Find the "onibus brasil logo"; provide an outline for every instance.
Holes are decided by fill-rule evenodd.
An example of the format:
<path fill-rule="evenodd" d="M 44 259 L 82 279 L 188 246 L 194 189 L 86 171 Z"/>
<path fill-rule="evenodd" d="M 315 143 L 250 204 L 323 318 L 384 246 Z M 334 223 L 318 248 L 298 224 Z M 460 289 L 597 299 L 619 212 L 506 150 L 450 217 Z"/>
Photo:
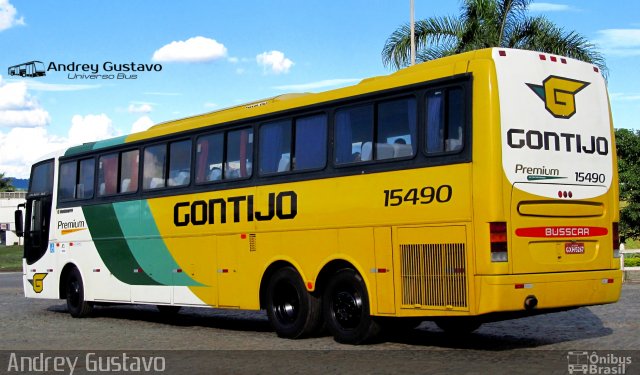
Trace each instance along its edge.
<path fill-rule="evenodd" d="M 546 110 L 557 118 L 570 119 L 576 112 L 576 108 L 575 95 L 590 84 L 587 82 L 551 75 L 544 80 L 542 85 L 538 85 L 530 83 L 525 83 L 534 93 L 544 101 Z"/>

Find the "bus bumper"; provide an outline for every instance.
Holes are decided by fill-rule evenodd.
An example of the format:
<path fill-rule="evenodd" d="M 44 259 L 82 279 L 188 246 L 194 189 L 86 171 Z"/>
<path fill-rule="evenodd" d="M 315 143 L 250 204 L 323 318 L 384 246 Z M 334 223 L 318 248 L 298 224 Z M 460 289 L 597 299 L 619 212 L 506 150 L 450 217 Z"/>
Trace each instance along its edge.
<path fill-rule="evenodd" d="M 622 282 L 622 270 L 606 270 L 600 271 L 511 275 L 475 276 L 475 314 L 484 314 L 496 312 L 515 311 L 524 311 L 527 298 L 533 296 L 538 301 L 535 310 L 603 304 L 616 302 L 620 297 Z"/>

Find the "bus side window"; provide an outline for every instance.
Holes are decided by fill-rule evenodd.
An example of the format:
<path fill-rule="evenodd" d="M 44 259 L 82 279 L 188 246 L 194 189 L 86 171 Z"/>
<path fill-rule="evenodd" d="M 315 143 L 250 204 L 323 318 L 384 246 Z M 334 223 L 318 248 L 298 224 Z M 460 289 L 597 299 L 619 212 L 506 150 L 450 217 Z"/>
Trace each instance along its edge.
<path fill-rule="evenodd" d="M 196 183 L 204 183 L 212 181 L 218 181 L 222 179 L 222 171 L 224 144 L 224 133 L 220 133 L 212 134 L 199 137 L 196 144 Z"/>
<path fill-rule="evenodd" d="M 76 182 L 77 174 L 77 164 L 76 160 L 71 162 L 67 162 L 60 165 L 59 179 L 60 181 L 59 183 L 58 196 L 60 200 L 65 200 L 74 199 L 75 195 Z"/>
<path fill-rule="evenodd" d="M 112 154 L 104 155 L 99 158 L 98 175 L 98 196 L 112 195 L 117 193 L 118 179 L 117 181 L 118 165 L 119 156 L 116 152 Z"/>
<path fill-rule="evenodd" d="M 239 130 L 227 132 L 226 147 L 226 161 L 224 167 L 224 179 L 246 178 L 252 176 L 253 140 L 253 136 L 252 129 L 248 128 Z"/>
<path fill-rule="evenodd" d="M 295 145 L 294 162 L 292 166 L 292 170 L 300 170 L 322 168 L 326 165 L 327 139 L 327 116 L 324 114 L 320 114 L 295 119 Z"/>
<path fill-rule="evenodd" d="M 77 190 L 77 199 L 88 199 L 93 198 L 94 192 L 94 184 L 95 166 L 95 162 L 93 158 L 88 159 L 84 159 L 79 162 L 79 172 Z"/>
<path fill-rule="evenodd" d="M 190 181 L 191 157 L 191 140 L 186 140 L 184 141 L 174 142 L 169 144 L 169 174 L 167 182 L 167 186 L 181 186 L 188 185 Z"/>
<path fill-rule="evenodd" d="M 377 119 L 376 160 L 396 158 L 410 157 L 414 155 L 416 151 L 417 127 L 417 108 L 415 98 L 411 97 L 397 100 L 382 102 L 378 104 L 377 113 Z"/>
<path fill-rule="evenodd" d="M 335 115 L 335 160 L 336 164 L 343 164 L 371 160 L 372 156 L 371 144 L 373 140 L 373 104 L 338 110 Z"/>
<path fill-rule="evenodd" d="M 146 190 L 160 188 L 165 186 L 166 144 L 145 147 L 144 154 L 143 179 L 143 188 Z"/>
<path fill-rule="evenodd" d="M 277 122 L 267 123 L 262 125 L 259 130 L 260 138 L 259 142 L 260 154 L 259 156 L 260 174 L 267 174 L 279 172 L 291 171 L 291 135 L 292 129 L 291 120 L 282 120 Z"/>
<path fill-rule="evenodd" d="M 136 192 L 138 188 L 139 160 L 139 150 L 133 150 L 125 152 L 121 153 L 120 168 L 120 193 L 129 193 Z"/>

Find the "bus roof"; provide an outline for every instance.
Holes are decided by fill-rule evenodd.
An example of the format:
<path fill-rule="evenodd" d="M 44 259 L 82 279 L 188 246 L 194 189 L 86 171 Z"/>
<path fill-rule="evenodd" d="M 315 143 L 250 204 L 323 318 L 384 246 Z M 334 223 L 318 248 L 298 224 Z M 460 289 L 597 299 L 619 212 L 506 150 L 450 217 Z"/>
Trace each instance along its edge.
<path fill-rule="evenodd" d="M 240 120 L 247 120 L 264 115 L 273 114 L 290 109 L 325 103 L 341 99 L 439 78 L 467 73 L 468 61 L 478 59 L 492 59 L 494 47 L 441 58 L 421 63 L 400 70 L 389 75 L 366 78 L 354 85 L 318 93 L 291 93 L 254 101 L 206 113 L 161 123 L 156 125 L 145 131 L 102 141 L 88 143 L 70 148 L 64 155 L 71 155 L 116 145 L 154 138 Z"/>

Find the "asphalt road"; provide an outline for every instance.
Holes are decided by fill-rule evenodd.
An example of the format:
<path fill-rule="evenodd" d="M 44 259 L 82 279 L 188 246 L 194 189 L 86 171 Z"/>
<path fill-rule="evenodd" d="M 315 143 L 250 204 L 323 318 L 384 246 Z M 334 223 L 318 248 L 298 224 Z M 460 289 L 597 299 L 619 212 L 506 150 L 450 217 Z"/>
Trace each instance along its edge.
<path fill-rule="evenodd" d="M 264 312 L 254 312 L 193 308 L 185 308 L 175 317 L 162 316 L 153 306 L 138 306 L 122 305 L 96 308 L 92 317 L 84 319 L 74 319 L 67 313 L 64 301 L 24 299 L 20 273 L 4 273 L 0 277 L 0 373 L 15 373 L 11 355 L 15 358 L 59 355 L 79 358 L 84 367 L 75 369 L 75 373 L 95 373 L 92 366 L 97 363 L 86 360 L 87 351 L 97 352 L 96 356 L 122 362 L 122 356 L 161 356 L 165 364 L 164 371 L 168 373 L 182 372 L 215 374 L 296 373 L 415 373 L 469 374 L 486 373 L 568 373 L 568 352 L 583 352 L 603 358 L 596 366 L 617 366 L 627 374 L 640 374 L 640 283 L 624 284 L 621 300 L 616 304 L 591 307 L 520 319 L 486 324 L 471 335 L 459 337 L 446 335 L 429 321 L 408 333 L 384 337 L 379 343 L 355 347 L 338 344 L 330 337 L 319 337 L 300 340 L 279 339 L 272 330 Z M 630 358 L 622 369 L 614 358 Z"/>

